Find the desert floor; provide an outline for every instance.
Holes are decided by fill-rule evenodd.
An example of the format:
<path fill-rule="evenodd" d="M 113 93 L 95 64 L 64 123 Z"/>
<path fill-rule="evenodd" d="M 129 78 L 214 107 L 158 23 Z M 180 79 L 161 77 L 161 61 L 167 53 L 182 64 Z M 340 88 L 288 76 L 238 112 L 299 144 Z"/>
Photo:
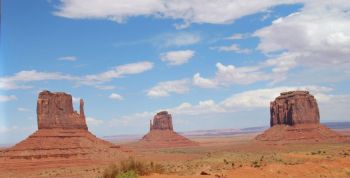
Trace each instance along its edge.
<path fill-rule="evenodd" d="M 200 143 L 199 147 L 181 148 L 147 149 L 138 147 L 133 143 L 124 143 L 124 147 L 130 148 L 129 155 L 137 160 L 161 164 L 165 169 L 164 173 L 160 174 L 153 174 L 149 176 L 142 176 L 145 178 L 195 178 L 216 177 L 220 178 L 243 177 L 346 177 L 350 177 L 350 143 L 295 143 L 291 144 L 279 143 L 263 143 L 252 141 L 256 134 L 245 134 L 227 137 L 212 137 L 190 138 Z M 0 160 L 0 177 L 27 177 L 25 178 L 38 177 L 101 177 L 105 168 L 112 163 L 118 162 L 118 158 L 113 158 L 113 161 L 96 158 L 88 159 L 84 158 L 44 160 L 8 160 L 6 161 Z M 341 130 L 343 134 L 350 135 L 349 130 Z M 211 175 L 199 175 L 203 172 L 207 173 Z"/>

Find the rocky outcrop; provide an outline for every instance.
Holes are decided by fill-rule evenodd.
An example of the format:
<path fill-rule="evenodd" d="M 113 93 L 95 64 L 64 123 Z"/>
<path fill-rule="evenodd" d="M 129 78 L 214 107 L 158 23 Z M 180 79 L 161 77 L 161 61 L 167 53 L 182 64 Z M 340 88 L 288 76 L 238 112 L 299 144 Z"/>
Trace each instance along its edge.
<path fill-rule="evenodd" d="M 53 93 L 49 91 L 42 91 L 39 95 L 37 102 L 37 115 L 38 129 L 51 129 L 55 128 L 68 129 L 83 129 L 87 130 L 88 129 L 86 124 L 84 110 L 84 102 L 81 98 L 80 103 L 80 114 L 73 110 L 72 97 L 71 95 L 61 92 Z"/>
<path fill-rule="evenodd" d="M 121 151 L 118 146 L 98 138 L 87 130 L 88 128 L 85 121 L 84 106 L 84 101 L 80 99 L 80 112 L 73 111 L 72 96 L 62 92 L 53 93 L 49 91 L 44 91 L 39 94 L 37 105 L 37 112 L 38 130 L 22 141 L 0 154 L 0 158 L 8 160 L 19 159 L 31 160 L 35 159 L 68 158 L 91 158 L 95 155 L 99 160 L 106 154 L 106 159 L 110 159 L 111 154 L 118 157 L 126 156 Z"/>
<path fill-rule="evenodd" d="M 320 118 L 318 106 L 315 98 L 306 91 L 290 91 L 282 93 L 274 101 L 270 103 L 270 128 L 261 134 L 254 138 L 257 140 L 261 141 L 302 142 L 338 142 L 349 141 L 349 138 L 340 135 L 336 132 L 320 124 Z"/>
<path fill-rule="evenodd" d="M 163 111 L 158 113 L 154 116 L 153 122 L 153 124 L 151 119 L 150 124 L 150 130 L 169 130 L 173 131 L 172 118 L 171 113 L 170 115 L 167 111 Z"/>
<path fill-rule="evenodd" d="M 167 111 L 163 111 L 158 113 L 154 116 L 153 121 L 151 119 L 150 124 L 150 132 L 143 136 L 143 137 L 138 143 L 137 145 L 143 148 L 153 148 L 174 147 L 180 147 L 195 146 L 199 144 L 193 141 L 192 141 L 181 135 L 180 135 L 173 130 L 172 117 Z"/>
<path fill-rule="evenodd" d="M 289 92 L 284 92 L 272 102 L 270 104 L 270 126 L 285 124 L 285 125 L 308 124 L 319 124 L 320 118 L 318 106 L 316 100 L 314 96 L 310 95 L 308 91 L 291 91 Z"/>

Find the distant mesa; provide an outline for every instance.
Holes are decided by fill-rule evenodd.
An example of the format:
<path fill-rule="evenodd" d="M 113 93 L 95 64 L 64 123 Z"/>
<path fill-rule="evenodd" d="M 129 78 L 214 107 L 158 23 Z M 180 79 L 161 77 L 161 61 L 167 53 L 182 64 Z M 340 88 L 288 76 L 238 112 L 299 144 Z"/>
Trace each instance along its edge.
<path fill-rule="evenodd" d="M 118 156 L 123 157 L 124 153 L 120 152 L 119 147 L 113 144 L 98 138 L 89 132 L 88 129 L 85 118 L 84 109 L 84 101 L 80 99 L 80 109 L 79 113 L 73 110 L 72 99 L 71 95 L 61 92 L 53 93 L 49 91 L 44 91 L 39 94 L 37 102 L 37 114 L 38 130 L 24 140 L 0 154 L 0 158 L 11 159 L 27 159 L 58 158 L 83 157 L 96 155 L 100 158 L 102 157 L 101 152 L 105 155 L 111 154 L 118 157 Z"/>
<path fill-rule="evenodd" d="M 190 140 L 185 137 L 180 135 L 173 130 L 172 117 L 167 111 L 163 111 L 156 114 L 153 119 L 153 123 L 151 119 L 150 122 L 150 131 L 145 135 L 143 137 L 138 143 L 139 146 L 146 147 L 158 148 L 167 147 L 179 147 L 196 146 L 199 144 L 198 143 Z"/>
<path fill-rule="evenodd" d="M 320 123 L 320 117 L 318 105 L 316 99 L 307 91 L 290 91 L 281 93 L 275 100 L 270 103 L 270 128 L 263 133 L 259 135 L 254 139 L 264 141 L 303 141 L 307 140 L 312 141 L 334 141 L 334 142 L 346 140 L 345 136 L 340 136 L 337 132 L 333 131 Z"/>

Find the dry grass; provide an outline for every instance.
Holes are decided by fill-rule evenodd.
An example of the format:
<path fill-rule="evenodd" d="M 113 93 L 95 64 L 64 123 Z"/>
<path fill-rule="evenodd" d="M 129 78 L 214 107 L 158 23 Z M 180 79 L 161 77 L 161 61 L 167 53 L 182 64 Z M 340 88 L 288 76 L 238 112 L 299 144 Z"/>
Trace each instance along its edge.
<path fill-rule="evenodd" d="M 138 161 L 132 158 L 129 158 L 129 159 L 122 161 L 121 162 L 117 164 L 113 164 L 106 168 L 103 174 L 103 178 L 114 178 L 126 173 L 129 174 L 133 174 L 133 172 L 137 175 L 143 176 L 145 175 L 149 175 L 152 173 L 163 173 L 164 169 L 162 165 L 151 162 L 149 163 Z"/>

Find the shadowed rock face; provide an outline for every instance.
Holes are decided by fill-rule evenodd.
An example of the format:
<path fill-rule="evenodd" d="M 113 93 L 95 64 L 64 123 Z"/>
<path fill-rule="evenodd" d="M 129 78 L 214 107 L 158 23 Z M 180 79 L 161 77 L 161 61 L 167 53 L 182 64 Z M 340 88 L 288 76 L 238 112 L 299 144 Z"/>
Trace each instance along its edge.
<path fill-rule="evenodd" d="M 163 111 L 158 113 L 154 116 L 153 122 L 153 124 L 151 119 L 150 124 L 150 130 L 169 130 L 173 131 L 172 118 L 171 114 L 167 114 L 169 113 L 167 111 Z"/>
<path fill-rule="evenodd" d="M 271 116 L 270 121 L 270 126 L 279 125 L 291 125 L 291 126 L 299 124 L 320 124 L 320 119 L 318 106 L 316 100 L 314 96 L 310 95 L 308 91 L 291 91 L 289 92 L 284 92 L 272 102 L 270 104 L 270 112 Z"/>
<path fill-rule="evenodd" d="M 37 105 L 37 113 L 38 129 L 51 129 L 55 128 L 66 129 L 83 129 L 87 130 L 88 129 L 86 124 L 84 112 L 84 102 L 81 98 L 80 103 L 80 114 L 73 110 L 72 100 L 72 96 L 68 94 L 62 92 L 52 93 L 49 91 L 44 91 L 39 94 Z"/>

